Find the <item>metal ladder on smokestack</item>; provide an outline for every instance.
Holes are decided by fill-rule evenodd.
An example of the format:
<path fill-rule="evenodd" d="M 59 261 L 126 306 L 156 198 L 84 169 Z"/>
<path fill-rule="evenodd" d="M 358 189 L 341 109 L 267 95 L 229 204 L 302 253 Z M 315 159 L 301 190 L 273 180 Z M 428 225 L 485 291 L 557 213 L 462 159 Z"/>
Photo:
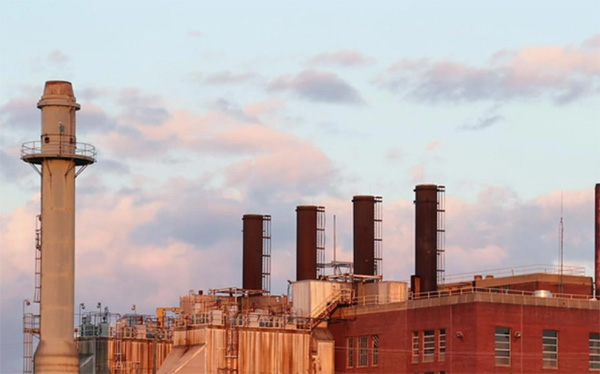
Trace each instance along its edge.
<path fill-rule="evenodd" d="M 445 283 L 445 186 L 437 186 L 437 242 L 436 248 L 437 258 L 437 284 L 440 285 Z"/>
<path fill-rule="evenodd" d="M 40 316 L 32 313 L 25 313 L 25 305 L 30 305 L 29 299 L 23 300 L 23 374 L 33 374 L 33 341 L 35 337 L 39 338 L 40 328 Z M 35 281 L 34 298 L 33 302 L 39 304 L 41 299 L 41 251 L 42 245 L 41 214 L 36 215 L 35 234 Z"/>

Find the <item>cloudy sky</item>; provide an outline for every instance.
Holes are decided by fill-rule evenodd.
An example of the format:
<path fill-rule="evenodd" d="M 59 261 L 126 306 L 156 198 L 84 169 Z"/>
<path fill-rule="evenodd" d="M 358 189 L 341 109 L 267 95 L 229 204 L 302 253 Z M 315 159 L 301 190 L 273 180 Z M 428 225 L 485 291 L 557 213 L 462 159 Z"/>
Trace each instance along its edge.
<path fill-rule="evenodd" d="M 357 194 L 382 195 L 384 211 L 384 278 L 406 281 L 413 272 L 413 185 L 428 182 L 447 186 L 446 272 L 452 274 L 526 265 L 558 263 L 558 229 L 562 196 L 565 227 L 565 263 L 593 272 L 593 186 L 600 181 L 600 5 L 597 1 L 499 2 L 441 1 L 361 2 L 218 2 L 22 2 L 3 0 L 0 4 L 0 257 L 0 373 L 21 372 L 21 300 L 33 297 L 35 216 L 40 210 L 39 175 L 19 159 L 22 142 L 40 139 L 40 113 L 36 106 L 46 80 L 71 80 L 81 109 L 77 117 L 78 141 L 96 145 L 99 160 L 77 178 L 76 302 L 91 306 L 100 301 L 116 312 L 128 312 L 134 303 L 141 312 L 152 313 L 155 307 L 178 305 L 178 296 L 195 289 L 241 286 L 241 216 L 246 213 L 272 214 L 273 292 L 285 293 L 287 280 L 295 277 L 295 206 L 302 204 L 324 205 L 327 212 L 327 259 L 331 259 L 333 213 L 337 216 L 338 259 L 351 260 L 351 197 Z"/>

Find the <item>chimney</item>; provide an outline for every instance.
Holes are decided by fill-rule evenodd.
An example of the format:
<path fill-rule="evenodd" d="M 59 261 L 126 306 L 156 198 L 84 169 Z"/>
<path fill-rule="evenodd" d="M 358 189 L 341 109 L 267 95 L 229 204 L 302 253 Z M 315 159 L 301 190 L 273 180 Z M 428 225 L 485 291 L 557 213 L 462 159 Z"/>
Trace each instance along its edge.
<path fill-rule="evenodd" d="M 38 288 L 40 292 L 40 313 L 40 339 L 34 357 L 35 373 L 79 373 L 79 361 L 77 351 L 73 341 L 74 309 L 75 229 L 75 178 L 87 166 L 95 162 L 95 148 L 88 144 L 76 142 L 76 111 L 81 108 L 76 101 L 71 83 L 63 81 L 47 81 L 45 86 L 43 95 L 37 105 L 42 113 L 42 132 L 41 141 L 24 143 L 22 150 L 22 160 L 35 166 L 40 164 L 41 186 L 41 234 L 40 250 L 43 255 L 41 259 L 41 276 L 39 282 L 36 278 L 36 300 Z"/>
<path fill-rule="evenodd" d="M 263 220 L 265 216 L 257 214 L 247 214 L 242 217 L 243 223 L 243 288 L 251 290 L 263 290 L 263 239 L 264 235 L 263 224 Z"/>
<path fill-rule="evenodd" d="M 596 298 L 600 298 L 600 183 L 595 185 L 595 292 Z"/>
<path fill-rule="evenodd" d="M 324 224 L 324 207 L 303 205 L 305 206 L 297 206 L 296 210 L 297 214 L 297 259 L 296 263 L 297 267 L 296 271 L 297 277 L 297 281 L 309 279 L 317 279 L 319 274 L 320 266 L 323 266 L 324 258 Z"/>
<path fill-rule="evenodd" d="M 353 222 L 354 256 L 353 260 L 354 274 L 367 275 L 381 275 L 382 271 L 381 236 L 381 208 L 380 210 L 381 197 L 377 196 L 370 196 L 361 195 L 353 197 Z"/>
<path fill-rule="evenodd" d="M 429 292 L 437 290 L 437 228 L 438 200 L 437 202 L 438 189 L 437 185 L 427 184 L 417 185 L 414 191 L 416 192 L 415 209 L 415 278 L 420 279 L 420 292 Z M 414 293 L 415 286 L 411 285 Z"/>

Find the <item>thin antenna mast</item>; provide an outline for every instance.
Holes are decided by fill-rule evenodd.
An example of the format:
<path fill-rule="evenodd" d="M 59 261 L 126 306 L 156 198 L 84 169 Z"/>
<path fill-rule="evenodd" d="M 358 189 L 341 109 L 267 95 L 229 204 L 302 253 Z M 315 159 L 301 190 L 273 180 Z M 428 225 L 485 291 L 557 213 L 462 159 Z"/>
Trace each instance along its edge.
<path fill-rule="evenodd" d="M 560 268 L 559 289 L 559 293 L 563 294 L 563 282 L 564 248 L 564 235 L 563 212 L 563 193 L 561 190 L 561 215 L 559 225 L 559 248 Z"/>
<path fill-rule="evenodd" d="M 333 218 L 333 261 L 335 264 L 336 260 L 336 216 L 334 213 Z"/>

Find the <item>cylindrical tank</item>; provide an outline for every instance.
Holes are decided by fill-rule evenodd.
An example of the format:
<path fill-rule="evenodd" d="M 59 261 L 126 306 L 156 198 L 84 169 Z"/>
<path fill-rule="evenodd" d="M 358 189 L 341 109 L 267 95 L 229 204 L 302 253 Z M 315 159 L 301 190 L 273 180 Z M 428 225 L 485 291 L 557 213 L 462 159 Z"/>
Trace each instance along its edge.
<path fill-rule="evenodd" d="M 375 196 L 358 195 L 353 197 L 353 240 L 354 238 L 353 261 L 354 273 L 362 275 L 375 275 L 375 265 L 374 261 L 375 243 Z"/>
<path fill-rule="evenodd" d="M 596 298 L 600 298 L 600 184 L 596 184 L 595 187 L 595 294 Z"/>
<path fill-rule="evenodd" d="M 243 289 L 262 290 L 262 261 L 263 239 L 263 215 L 255 214 L 247 214 L 242 217 L 243 223 Z"/>
<path fill-rule="evenodd" d="M 298 206 L 296 210 L 297 214 L 297 262 L 296 277 L 297 281 L 317 278 L 317 216 L 318 206 Z"/>
<path fill-rule="evenodd" d="M 438 208 L 437 193 L 437 185 L 425 184 L 423 185 L 417 185 L 415 189 L 416 196 L 415 203 L 415 274 L 420 280 L 420 292 L 429 292 L 437 290 L 437 212 Z"/>
<path fill-rule="evenodd" d="M 75 99 L 71 83 L 62 81 L 47 81 L 43 95 L 37 106 L 42 112 L 42 125 L 41 146 L 27 149 L 28 154 L 23 157 L 25 161 L 36 164 L 41 164 L 42 181 L 41 186 L 41 219 L 42 225 L 41 258 L 40 339 L 34 358 L 35 373 L 54 374 L 79 373 L 79 364 L 78 355 L 73 340 L 74 312 L 74 290 L 75 188 L 75 166 L 89 164 L 95 161 L 90 157 L 80 157 L 76 155 L 75 122 L 75 112 L 80 108 Z"/>

